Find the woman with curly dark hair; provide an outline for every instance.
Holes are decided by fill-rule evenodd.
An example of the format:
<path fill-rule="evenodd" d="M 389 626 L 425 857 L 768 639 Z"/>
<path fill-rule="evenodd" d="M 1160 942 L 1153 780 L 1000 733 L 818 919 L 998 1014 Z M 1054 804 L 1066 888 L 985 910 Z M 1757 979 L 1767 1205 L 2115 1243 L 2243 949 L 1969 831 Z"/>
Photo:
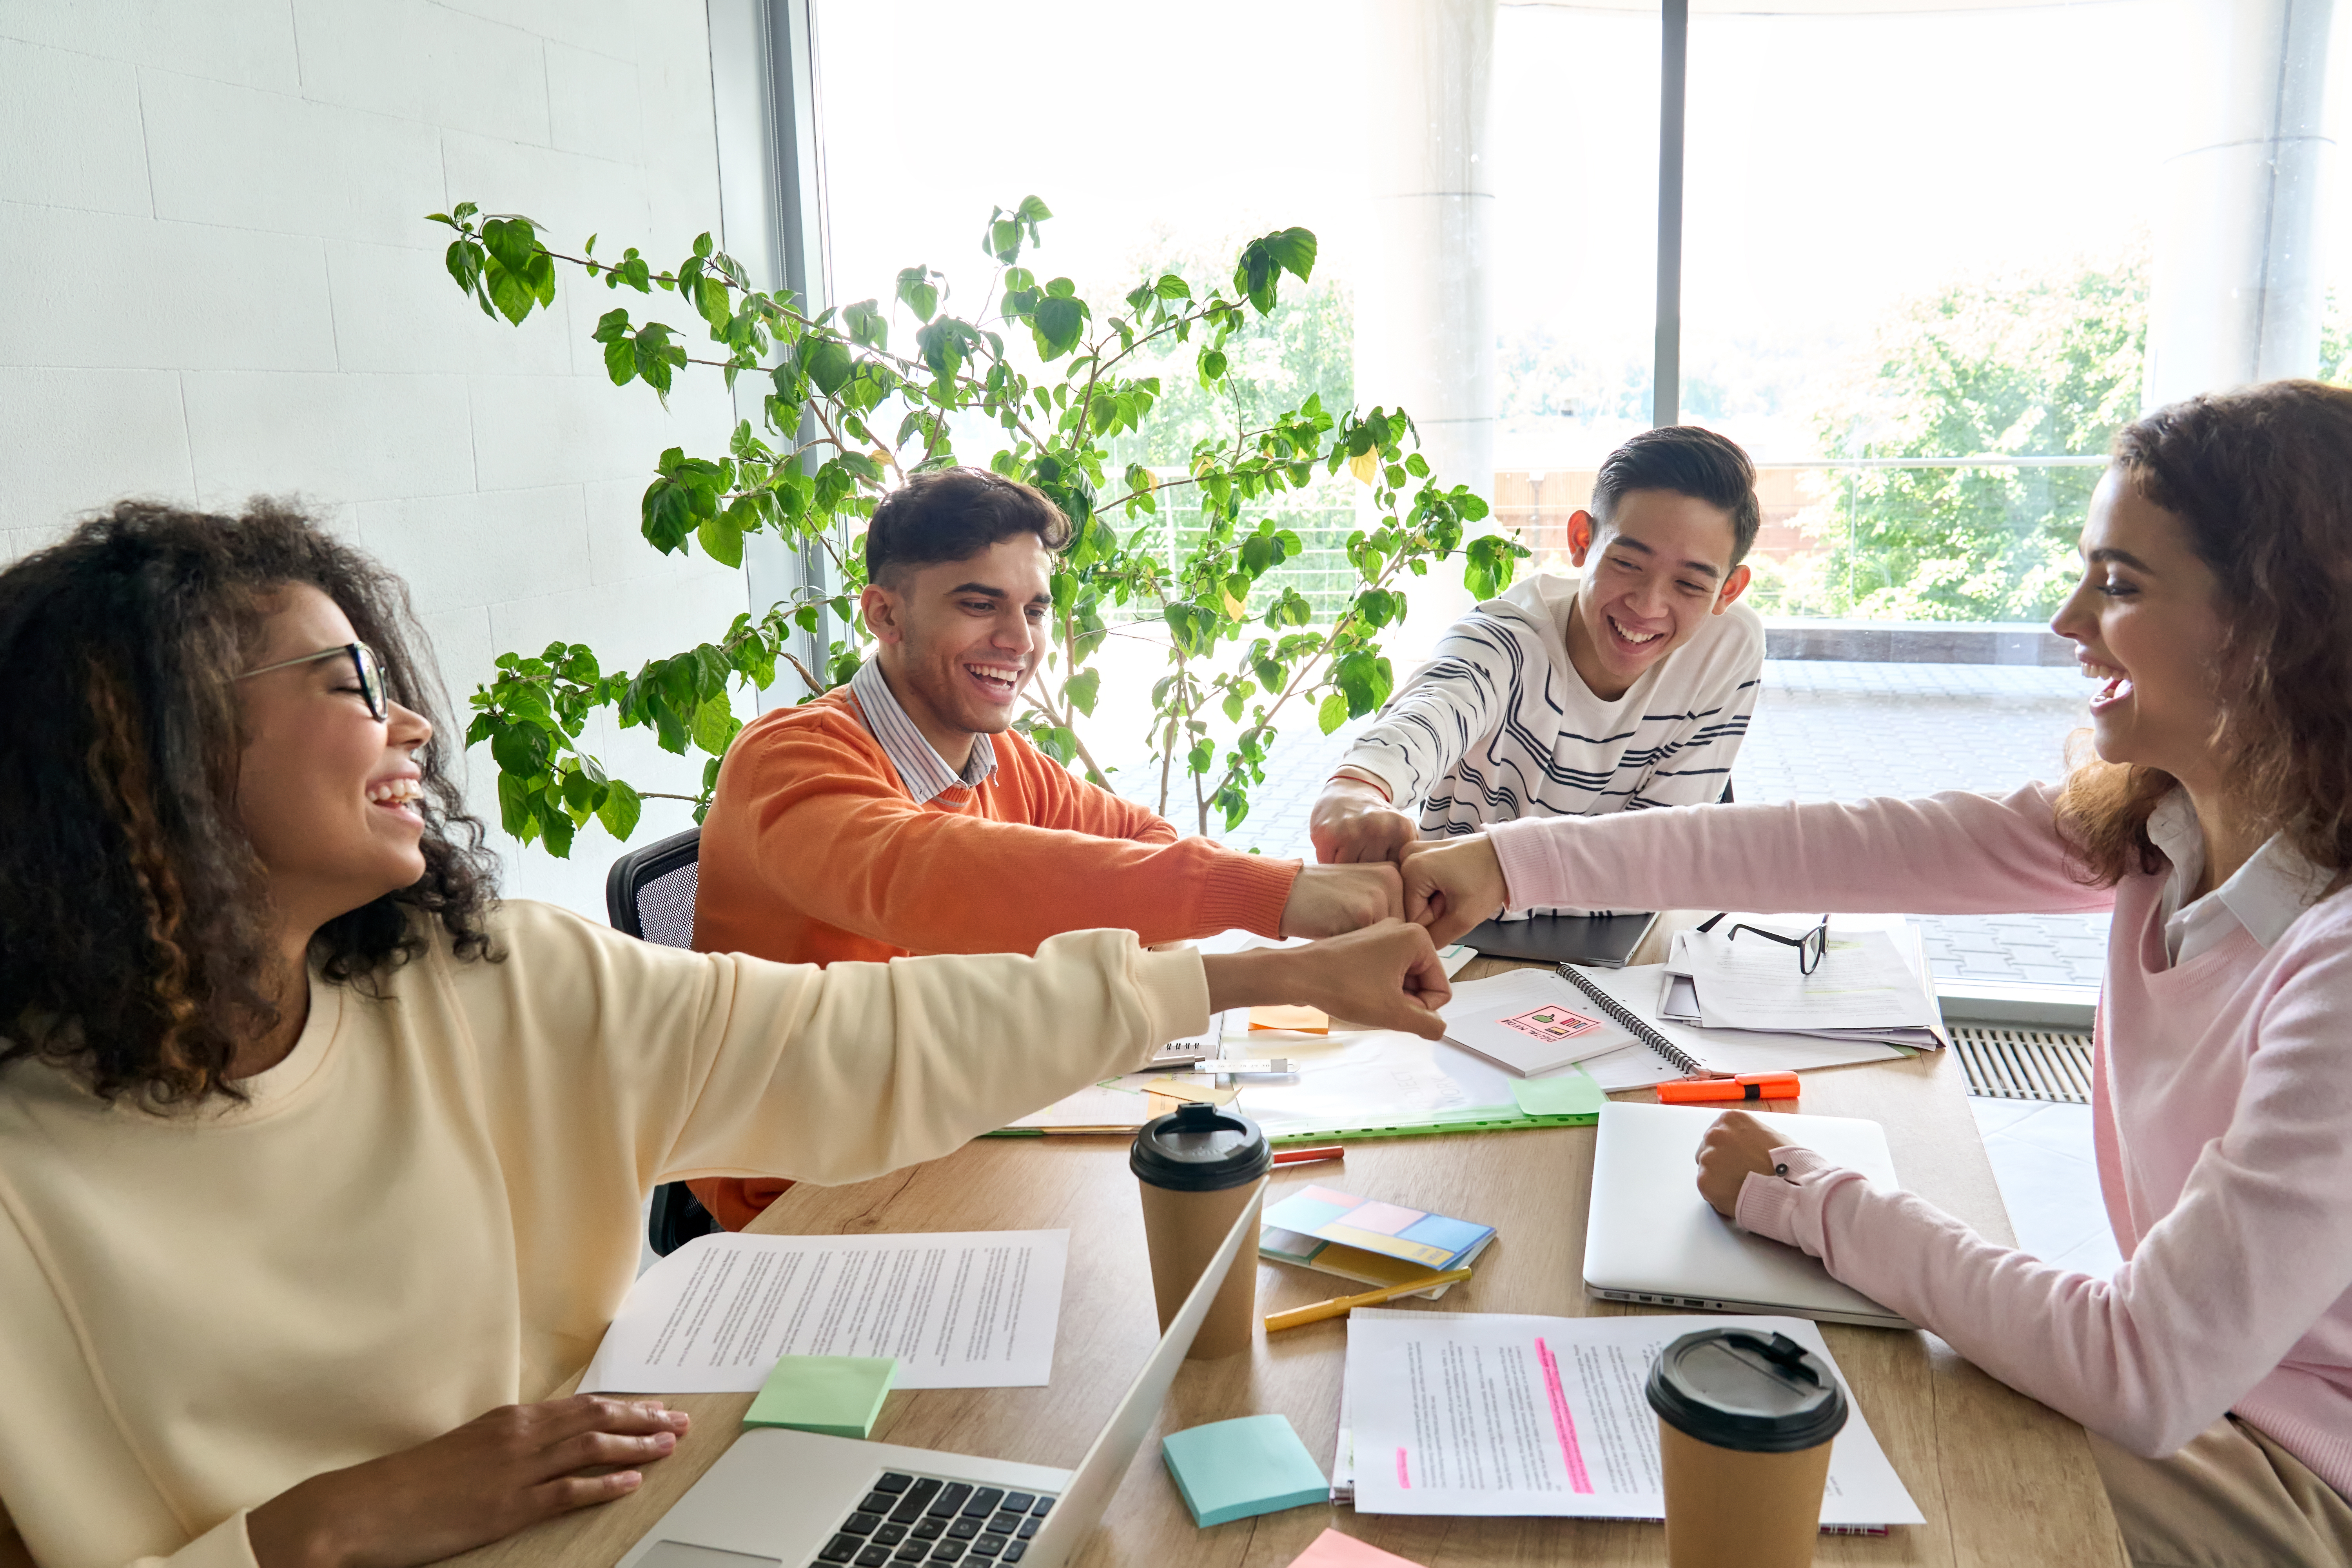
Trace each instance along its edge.
<path fill-rule="evenodd" d="M 630 1490 L 687 1427 L 659 1404 L 547 1396 L 583 1367 L 635 1274 L 638 1205 L 654 1183 L 708 1173 L 852 1182 L 935 1155 L 1090 1081 L 1142 1065 L 1158 1042 L 1205 1026 L 1210 1009 L 1294 999 L 1434 1035 L 1444 983 L 1424 933 L 1397 921 L 1310 948 L 1216 957 L 1142 951 L 1126 931 L 1073 932 L 1026 958 L 988 955 L 810 968 L 653 947 L 546 905 L 496 901 L 480 827 L 462 810 L 400 584 L 291 510 L 260 502 L 237 518 L 129 503 L 0 574 L 0 678 L 10 732 L 0 757 L 0 1559 L 16 1533 L 44 1568 L 424 1563 Z"/>
<path fill-rule="evenodd" d="M 1700 1152 L 1700 1194 L 1744 1227 L 1819 1256 L 1833 1275 L 1937 1333 L 1996 1376 L 2084 1424 L 2135 1563 L 2202 1565 L 2352 1563 L 2352 389 L 2285 381 L 2168 405 L 2124 430 L 2088 510 L 2079 586 L 2053 623 L 2101 688 L 2091 702 L 2091 749 L 2059 790 L 2035 784 L 2011 795 L 1648 813 L 1601 822 L 1528 822 L 1412 858 L 1406 896 L 1438 937 L 1500 904 L 1689 905 L 1966 913 L 2113 909 L 2094 1078 L 2097 1163 L 2110 1221 L 2126 1262 L 2111 1280 L 2072 1272 L 1981 1237 L 1913 1195 L 1879 1190 L 1737 1112 L 1718 1120 Z"/>

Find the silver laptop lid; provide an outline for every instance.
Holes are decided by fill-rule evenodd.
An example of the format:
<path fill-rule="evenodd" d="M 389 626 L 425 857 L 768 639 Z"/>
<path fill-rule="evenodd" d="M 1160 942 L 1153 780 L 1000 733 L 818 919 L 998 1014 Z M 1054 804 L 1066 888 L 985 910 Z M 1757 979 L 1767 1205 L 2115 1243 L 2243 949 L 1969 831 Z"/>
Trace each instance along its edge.
<path fill-rule="evenodd" d="M 1024 1556 L 1022 1568 L 1061 1568 L 1096 1527 L 1160 1412 L 1169 1390 L 1217 1292 L 1245 1246 L 1251 1250 L 1246 1267 L 1255 1268 L 1260 1203 L 1267 1181 L 1263 1177 L 1157 1345 L 1076 1470 Z"/>
<path fill-rule="evenodd" d="M 1878 1326 L 1908 1327 L 1899 1314 L 1831 1278 L 1819 1261 L 1795 1248 L 1747 1233 L 1714 1211 L 1696 1192 L 1695 1157 L 1705 1133 L 1721 1112 L 1718 1108 L 1610 1102 L 1600 1112 L 1583 1273 L 1587 1291 L 1613 1299 L 1743 1312 L 1775 1312 Z M 1880 1187 L 1898 1187 L 1884 1131 L 1877 1122 L 1848 1118 L 1768 1114 L 1759 1118 L 1794 1143 L 1813 1148 Z"/>

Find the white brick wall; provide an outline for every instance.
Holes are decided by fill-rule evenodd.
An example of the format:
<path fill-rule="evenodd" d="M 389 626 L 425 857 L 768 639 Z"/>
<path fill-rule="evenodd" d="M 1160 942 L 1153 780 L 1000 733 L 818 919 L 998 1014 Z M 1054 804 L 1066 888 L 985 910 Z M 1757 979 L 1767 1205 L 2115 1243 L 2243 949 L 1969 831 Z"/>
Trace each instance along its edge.
<path fill-rule="evenodd" d="M 671 261 L 719 214 L 705 15 L 701 0 L 0 0 L 0 274 L 14 280 L 0 325 L 0 563 L 49 541 L 78 514 L 133 494 L 230 508 L 253 493 L 296 494 L 408 581 L 463 724 L 467 698 L 501 650 L 536 652 L 551 639 L 593 643 L 614 668 L 709 637 L 745 605 L 742 579 L 709 563 L 660 558 L 635 533 L 637 498 L 660 447 L 717 448 L 731 419 L 716 382 L 681 390 L 666 415 L 643 388 L 612 389 L 587 331 L 615 300 L 566 271 L 560 311 L 518 329 L 486 320 L 450 283 L 439 259 L 447 233 L 421 216 L 466 199 L 546 222 L 560 249 L 598 232 L 600 254 L 634 244 Z M 616 847 L 592 826 L 568 864 L 501 840 L 509 890 L 602 914 L 602 876 Z M 621 740 L 605 725 L 593 734 L 607 759 L 645 787 L 691 793 L 701 763 L 661 754 L 641 730 Z M 494 763 L 468 759 L 477 810 L 495 823 Z M 685 808 L 655 802 L 637 841 L 685 825 Z"/>

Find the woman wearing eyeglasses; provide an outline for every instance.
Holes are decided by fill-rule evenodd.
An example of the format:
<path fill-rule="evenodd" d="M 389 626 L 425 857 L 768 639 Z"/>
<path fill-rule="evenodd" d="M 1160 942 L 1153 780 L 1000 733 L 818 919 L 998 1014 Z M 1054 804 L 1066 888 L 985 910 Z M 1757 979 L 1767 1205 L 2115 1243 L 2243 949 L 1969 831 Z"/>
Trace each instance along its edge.
<path fill-rule="evenodd" d="M 1036 955 L 931 958 L 819 969 L 654 947 L 546 905 L 494 900 L 490 858 L 447 771 L 398 584 L 294 514 L 261 503 L 236 520 L 130 504 L 0 574 L 0 684 L 10 717 L 0 767 L 0 1562 L 18 1561 L 17 1536 L 43 1568 L 273 1568 L 427 1563 L 631 1489 L 687 1427 L 659 1404 L 547 1396 L 583 1365 L 635 1275 L 641 1196 L 656 1182 L 698 1174 L 783 1174 L 838 1184 L 934 1156 L 1087 1083 L 1131 1068 L 1222 1006 L 1297 1000 L 1434 1035 L 1445 986 L 1424 933 L 1398 921 L 1309 948 L 1225 957 L 1142 951 L 1125 931 L 1057 936 Z"/>
<path fill-rule="evenodd" d="M 1486 839 L 1415 853 L 1405 866 L 1408 908 L 1442 942 L 1504 903 L 1990 913 L 2113 909 L 2095 1078 L 2099 1176 L 2126 1265 L 2111 1280 L 2074 1274 L 1987 1241 L 1913 1195 L 1881 1192 L 1734 1112 L 1717 1123 L 1701 1154 L 1700 1192 L 1745 1227 L 1819 1256 L 1833 1275 L 1936 1332 L 2000 1379 L 2086 1425 L 2135 1561 L 2146 1564 L 2340 1563 L 2352 1556 L 2352 390 L 2288 381 L 2168 405 L 2125 430 L 2087 512 L 2080 584 L 2053 623 L 2101 688 L 2090 704 L 2092 747 L 2058 788 L 1828 805 L 1725 806 L 1498 826 Z"/>

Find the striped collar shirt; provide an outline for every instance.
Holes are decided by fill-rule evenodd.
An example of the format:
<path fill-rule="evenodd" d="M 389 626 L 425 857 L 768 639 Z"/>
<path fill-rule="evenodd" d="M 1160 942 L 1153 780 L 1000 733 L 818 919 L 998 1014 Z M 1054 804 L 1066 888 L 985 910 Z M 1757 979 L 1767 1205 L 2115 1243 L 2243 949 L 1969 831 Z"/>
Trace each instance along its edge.
<path fill-rule="evenodd" d="M 868 658 L 860 666 L 849 683 L 864 722 L 883 749 L 913 802 L 921 805 L 951 788 L 973 788 L 991 778 L 998 767 L 998 758 L 992 737 L 977 735 L 968 763 L 961 773 L 950 766 L 920 731 L 889 688 L 877 658 Z"/>

